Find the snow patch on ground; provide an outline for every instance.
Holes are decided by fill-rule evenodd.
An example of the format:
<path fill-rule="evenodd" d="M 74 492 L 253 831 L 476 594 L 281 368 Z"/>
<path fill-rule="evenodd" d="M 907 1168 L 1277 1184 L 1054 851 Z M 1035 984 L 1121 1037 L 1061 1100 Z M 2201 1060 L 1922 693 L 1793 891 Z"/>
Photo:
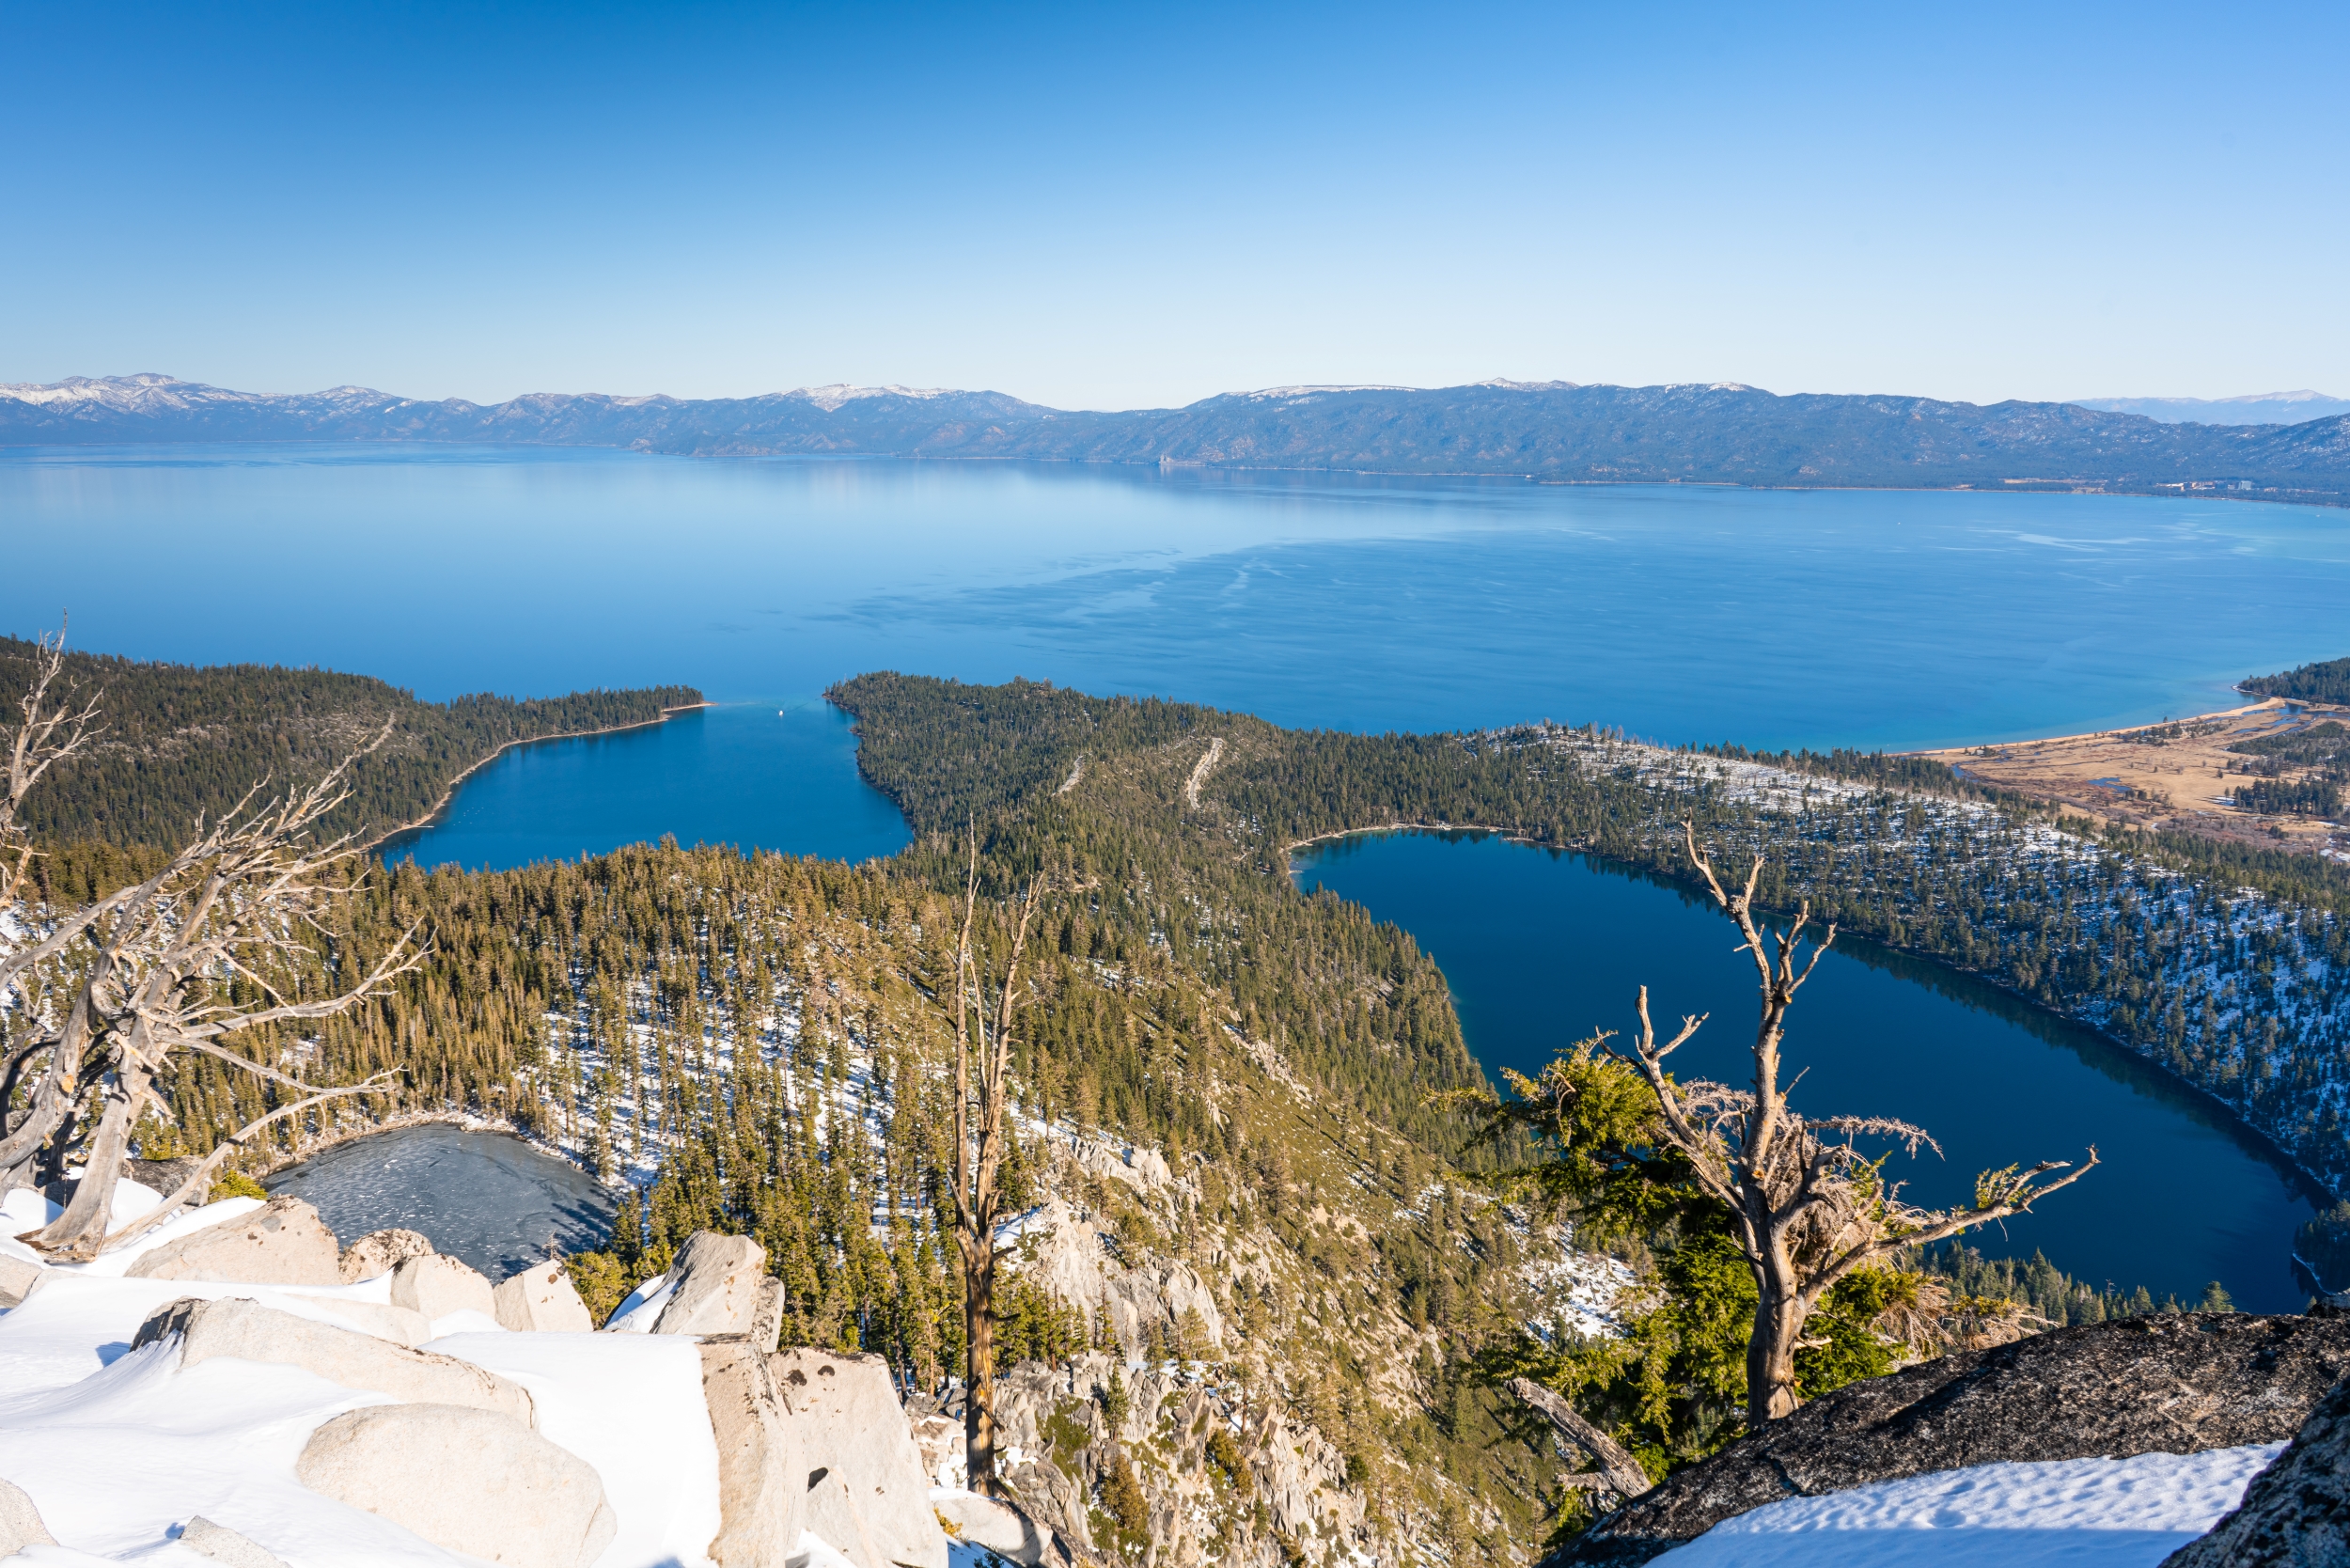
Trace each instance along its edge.
<path fill-rule="evenodd" d="M 2285 1446 L 2277 1444 L 2213 1450 L 2190 1456 L 2150 1454 L 2132 1458 L 1983 1466 L 1773 1503 L 1719 1525 L 1696 1541 L 1655 1560 L 1673 1568 L 2152 1568 L 2237 1506 L 2248 1484 Z"/>
<path fill-rule="evenodd" d="M 389 1275 L 345 1287 L 121 1278 L 119 1258 L 97 1265 L 47 1265 L 37 1289 L 17 1308 L 0 1312 L 0 1474 L 25 1491 L 62 1546 L 10 1560 L 10 1566 L 127 1561 L 199 1568 L 205 1561 L 177 1535 L 197 1513 L 245 1535 L 295 1568 L 452 1568 L 463 1560 L 384 1519 L 311 1492 L 295 1478 L 296 1460 L 317 1427 L 350 1409 L 384 1403 L 386 1395 L 346 1388 L 293 1366 L 219 1357 L 182 1369 L 168 1343 L 131 1350 L 138 1326 L 156 1309 L 182 1297 L 251 1299 L 263 1306 L 349 1330 L 324 1299 L 388 1302 Z M 507 1332 L 480 1313 L 456 1312 L 437 1321 L 446 1333 L 428 1347 L 509 1377 L 531 1391 L 541 1433 L 597 1469 L 619 1529 L 595 1568 L 708 1568 L 707 1549 L 721 1523 L 714 1441 L 703 1396 L 697 1342 L 679 1336 Z M 238 1217 L 258 1204 L 241 1199 L 211 1206 L 164 1230 Z"/>

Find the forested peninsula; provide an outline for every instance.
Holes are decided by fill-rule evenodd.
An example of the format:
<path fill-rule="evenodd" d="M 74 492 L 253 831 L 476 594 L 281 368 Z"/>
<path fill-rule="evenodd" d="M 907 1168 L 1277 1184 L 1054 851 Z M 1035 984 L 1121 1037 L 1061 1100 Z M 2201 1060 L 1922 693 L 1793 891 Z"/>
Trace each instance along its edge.
<path fill-rule="evenodd" d="M 917 837 L 900 856 L 864 866 L 672 843 L 496 873 L 353 867 L 350 892 L 270 981 L 285 996 L 324 996 L 420 931 L 423 961 L 347 1013 L 254 1030 L 240 1050 L 336 1085 L 392 1073 L 387 1086 L 325 1107 L 312 1137 L 415 1113 L 496 1119 L 640 1189 L 610 1247 L 570 1263 L 600 1313 L 701 1228 L 755 1234 L 784 1285 L 787 1339 L 884 1355 L 911 1388 L 937 1389 L 964 1349 L 959 1277 L 950 1261 L 951 1027 L 945 1011 L 970 834 L 983 900 L 1041 889 L 1014 1046 L 1009 1282 L 997 1298 L 1010 1479 L 1065 1537 L 1117 1546 L 1188 1539 L 1195 1553 L 1264 1565 L 1434 1541 L 1453 1556 L 1521 1561 L 1586 1516 L 1538 1417 L 1499 1390 L 1521 1372 L 1568 1390 L 1655 1475 L 1716 1450 L 1736 1431 L 1739 1278 L 1669 1219 L 1633 1229 L 1576 1228 L 1503 1179 L 1533 1148 L 1479 1137 L 1483 1074 L 1465 1048 L 1441 973 L 1406 933 L 1330 895 L 1301 896 L 1288 876 L 1290 847 L 1319 836 L 1407 824 L 1479 824 L 1678 878 L 1684 819 L 1729 862 L 1762 853 L 1765 899 L 1982 975 L 2107 1034 L 2224 1101 L 2339 1193 L 2350 1187 L 2342 1124 L 2350 875 L 2326 860 L 2152 835 L 2102 832 L 1916 758 L 1658 749 L 1587 728 L 1397 737 L 1292 730 L 1198 705 L 878 673 L 827 694 L 857 721 L 860 769 L 901 808 Z M 2017 1324 L 2001 1293 L 2076 1322 L 2135 1308 L 2052 1276 L 1963 1262 L 1948 1283 L 1888 1273 L 1826 1301 L 1798 1369 L 1810 1393 Z M 268 1109 L 274 1089 L 250 1073 L 198 1056 L 158 1085 L 176 1117 L 141 1129 L 149 1155 L 202 1151 Z M 158 818 L 187 809 L 199 785 L 155 766 Z M 292 1128 L 247 1163 L 293 1152 Z"/>
<path fill-rule="evenodd" d="M 258 785 L 311 778 L 392 726 L 384 745 L 356 764 L 349 797 L 322 824 L 328 832 L 382 836 L 429 816 L 462 775 L 515 743 L 656 723 L 672 711 L 702 704 L 702 693 L 684 684 L 523 699 L 480 693 L 433 704 L 375 678 L 319 669 L 254 665 L 196 666 L 67 651 L 63 674 L 81 700 L 99 704 L 102 726 L 86 750 L 63 761 L 26 802 L 27 826 L 54 846 L 81 846 L 53 866 L 86 866 L 100 877 L 151 862 L 160 850 L 185 841 L 199 815 L 213 820 Z M 36 643 L 0 636 L 0 690 L 24 690 L 36 664 Z"/>

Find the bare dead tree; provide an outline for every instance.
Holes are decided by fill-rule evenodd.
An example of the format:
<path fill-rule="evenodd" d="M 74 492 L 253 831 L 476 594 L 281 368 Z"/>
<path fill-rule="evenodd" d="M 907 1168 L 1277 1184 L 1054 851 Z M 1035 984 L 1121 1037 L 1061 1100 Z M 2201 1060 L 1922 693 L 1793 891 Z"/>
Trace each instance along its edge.
<path fill-rule="evenodd" d="M 1003 975 L 990 995 L 990 978 L 976 951 L 978 845 L 975 828 L 971 837 L 965 908 L 955 956 L 955 1160 L 952 1176 L 957 1241 L 964 1279 L 967 1361 L 964 1416 L 968 1484 L 973 1491 L 994 1496 L 1003 1490 L 995 1473 L 997 1427 L 995 1410 L 995 1289 L 1001 1250 L 995 1241 L 1000 1207 L 1000 1171 L 1004 1160 L 1012 1026 L 1018 1002 L 1018 974 L 1039 890 L 1034 882 L 1016 902 L 1010 949 Z"/>
<path fill-rule="evenodd" d="M 421 960 L 414 927 L 366 974 L 318 998 L 286 994 L 329 907 L 352 889 L 333 870 L 363 853 L 353 834 L 312 846 L 315 825 L 347 799 L 350 768 L 389 736 L 390 726 L 311 786 L 259 803 L 258 785 L 143 881 L 75 908 L 36 907 L 26 897 L 37 852 L 21 816 L 25 794 L 55 765 L 84 748 L 96 731 L 98 703 L 55 693 L 63 667 L 62 637 L 40 640 L 34 675 L 8 737 L 8 796 L 0 814 L 0 912 L 14 917 L 15 935 L 0 931 L 0 992 L 16 1024 L 0 1066 L 0 1192 L 27 1184 L 37 1159 L 57 1168 L 78 1157 L 86 1172 L 56 1221 L 19 1238 L 60 1259 L 85 1261 L 145 1230 L 192 1195 L 229 1149 L 266 1126 L 327 1101 L 382 1087 L 380 1080 L 336 1088 L 316 1087 L 231 1049 L 237 1036 L 263 1026 L 323 1019 L 345 1011 Z M 297 1097 L 240 1130 L 145 1223 L 110 1234 L 113 1194 L 137 1124 L 149 1110 L 167 1120 L 172 1113 L 157 1081 L 194 1056 L 212 1057 Z M 225 999 L 238 979 L 258 995 L 251 1004 Z"/>
<path fill-rule="evenodd" d="M 1727 892 L 1684 822 L 1686 851 L 1716 904 L 1736 926 L 1758 971 L 1760 1004 L 1751 1091 L 1701 1080 L 1677 1084 L 1665 1073 L 1665 1059 L 1705 1023 L 1705 1015 L 1684 1017 L 1678 1034 L 1660 1045 L 1651 1020 L 1645 985 L 1638 991 L 1637 1065 L 1657 1099 L 1665 1138 L 1689 1159 L 1704 1190 L 1731 1208 L 1739 1242 L 1759 1289 L 1747 1368 L 1748 1430 L 1790 1413 L 1799 1404 L 1794 1364 L 1806 1322 L 1823 1295 L 1837 1282 L 1903 1248 L 1931 1243 L 2029 1209 L 2033 1201 L 2079 1179 L 2099 1163 L 2093 1145 L 2079 1169 L 2055 1160 L 1982 1173 L 1971 1206 L 1933 1210 L 1909 1205 L 1857 1144 L 1862 1138 L 1888 1140 L 1914 1154 L 1920 1146 L 1940 1150 L 1923 1130 L 1897 1120 L 1874 1117 L 1806 1118 L 1789 1108 L 1779 1079 L 1785 1016 L 1835 935 L 1833 923 L 1798 968 L 1801 934 L 1810 918 L 1808 901 L 1786 931 L 1764 935 L 1752 910 L 1763 861 L 1757 855 L 1742 890 Z"/>
<path fill-rule="evenodd" d="M 1512 1395 L 1545 1418 L 1560 1439 L 1589 1456 L 1596 1466 L 1596 1472 L 1560 1475 L 1561 1485 L 1590 1491 L 1597 1505 L 1611 1497 L 1628 1501 L 1651 1489 L 1652 1482 L 1640 1464 L 1608 1435 L 1577 1413 L 1562 1396 L 1525 1377 L 1515 1377 L 1504 1385 Z"/>

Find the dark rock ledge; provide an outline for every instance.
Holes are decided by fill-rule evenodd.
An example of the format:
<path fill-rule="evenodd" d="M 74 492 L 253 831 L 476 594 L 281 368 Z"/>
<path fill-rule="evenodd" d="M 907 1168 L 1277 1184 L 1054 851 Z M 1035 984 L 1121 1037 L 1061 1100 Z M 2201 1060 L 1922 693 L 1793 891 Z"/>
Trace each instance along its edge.
<path fill-rule="evenodd" d="M 2350 1371 L 2350 1318 L 2190 1313 L 2133 1319 L 2058 1330 L 1989 1350 L 1954 1355 L 1835 1391 L 1693 1466 L 1602 1519 L 1543 1566 L 1637 1564 L 1703 1533 L 1714 1525 L 1770 1502 L 1977 1465 L 2192 1452 L 2291 1439 Z"/>

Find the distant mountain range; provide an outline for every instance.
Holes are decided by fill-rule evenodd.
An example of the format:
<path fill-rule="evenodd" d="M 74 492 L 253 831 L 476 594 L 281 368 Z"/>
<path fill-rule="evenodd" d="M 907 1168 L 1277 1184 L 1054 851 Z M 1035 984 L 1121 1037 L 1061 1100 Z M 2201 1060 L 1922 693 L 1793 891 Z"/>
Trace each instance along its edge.
<path fill-rule="evenodd" d="M 1058 411 L 995 392 L 827 386 L 728 400 L 533 393 L 496 404 L 408 400 L 356 386 L 284 396 L 235 392 L 155 375 L 0 387 L 0 445 L 285 441 L 417 441 L 597 446 L 690 455 L 839 455 L 1013 459 L 1423 474 L 1510 475 L 1560 482 L 1693 482 L 1786 487 L 2082 489 L 2148 493 L 2217 492 L 2350 503 L 2350 415 L 2284 426 L 2178 423 L 2076 404 L 2010 401 L 1986 406 L 1893 396 L 1778 395 L 1734 384 L 1624 386 L 1498 381 L 1447 388 L 1291 386 L 1213 397 L 1180 409 L 1104 413 Z"/>
<path fill-rule="evenodd" d="M 2350 414 L 2350 400 L 2305 389 L 2297 391 L 2259 394 L 2222 400 L 2179 398 L 2077 400 L 2077 406 L 2103 411 L 2139 415 L 2168 423 L 2188 422 L 2223 425 L 2267 424 L 2289 425 Z"/>

